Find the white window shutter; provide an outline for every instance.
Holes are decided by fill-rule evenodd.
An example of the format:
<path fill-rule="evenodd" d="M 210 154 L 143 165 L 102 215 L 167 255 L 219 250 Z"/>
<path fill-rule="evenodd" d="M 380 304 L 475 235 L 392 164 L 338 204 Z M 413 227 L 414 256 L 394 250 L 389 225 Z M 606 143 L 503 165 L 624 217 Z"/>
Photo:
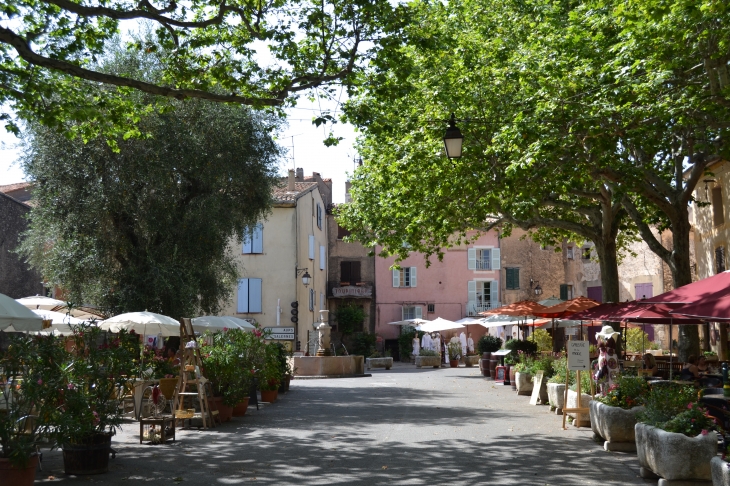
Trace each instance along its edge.
<path fill-rule="evenodd" d="M 468 269 L 471 270 L 475 270 L 476 268 L 476 249 L 472 248 L 469 248 L 467 252 L 468 260 Z"/>
<path fill-rule="evenodd" d="M 417 267 L 410 267 L 410 276 L 409 274 L 410 280 L 410 287 L 416 287 L 417 285 Z"/>
<path fill-rule="evenodd" d="M 392 269 L 393 275 L 393 287 L 400 287 L 400 270 L 396 269 L 395 269 L 393 271 Z"/>
<path fill-rule="evenodd" d="M 321 270 L 325 270 L 326 253 L 326 249 L 324 245 L 320 245 L 320 268 Z"/>
<path fill-rule="evenodd" d="M 497 281 L 491 281 L 490 284 L 490 292 L 491 308 L 495 308 L 499 306 L 499 286 Z"/>
<path fill-rule="evenodd" d="M 491 250 L 492 268 L 492 270 L 499 270 L 501 267 L 501 255 L 500 257 L 501 250 L 497 248 L 495 248 Z"/>
<path fill-rule="evenodd" d="M 422 307 L 418 306 L 417 306 L 413 309 L 415 309 L 415 318 L 417 319 L 421 319 L 422 317 Z"/>
<path fill-rule="evenodd" d="M 252 244 L 251 253 L 259 254 L 263 253 L 263 226 L 260 222 L 253 228 L 252 240 Z"/>
<path fill-rule="evenodd" d="M 471 303 L 476 304 L 476 292 L 477 282 L 473 280 L 467 282 L 468 298 L 468 302 Z"/>
<path fill-rule="evenodd" d="M 252 241 L 250 228 L 245 228 L 243 233 L 242 254 L 248 254 L 252 253 Z"/>
<path fill-rule="evenodd" d="M 310 260 L 314 260 L 315 256 L 315 244 L 314 235 L 309 235 L 309 244 L 308 248 L 309 252 L 309 258 Z"/>
<path fill-rule="evenodd" d="M 249 279 L 249 299 L 249 308 L 248 312 L 253 313 L 258 313 L 262 312 L 262 279 L 257 278 Z"/>
<path fill-rule="evenodd" d="M 248 297 L 249 285 L 249 279 L 239 279 L 238 284 L 238 292 L 237 313 L 249 313 L 249 301 Z"/>

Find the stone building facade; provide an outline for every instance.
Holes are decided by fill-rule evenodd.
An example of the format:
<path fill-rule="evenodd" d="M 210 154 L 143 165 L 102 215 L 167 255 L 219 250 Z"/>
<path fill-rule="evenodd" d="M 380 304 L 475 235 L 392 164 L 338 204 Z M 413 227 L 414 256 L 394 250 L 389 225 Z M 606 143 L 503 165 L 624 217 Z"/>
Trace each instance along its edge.
<path fill-rule="evenodd" d="M 44 295 L 44 289 L 41 276 L 30 268 L 28 264 L 24 262 L 22 258 L 14 252 L 18 245 L 21 234 L 27 229 L 28 223 L 26 218 L 31 209 L 28 205 L 0 192 L 0 293 L 7 295 L 12 298 L 19 298 L 36 295 Z"/>

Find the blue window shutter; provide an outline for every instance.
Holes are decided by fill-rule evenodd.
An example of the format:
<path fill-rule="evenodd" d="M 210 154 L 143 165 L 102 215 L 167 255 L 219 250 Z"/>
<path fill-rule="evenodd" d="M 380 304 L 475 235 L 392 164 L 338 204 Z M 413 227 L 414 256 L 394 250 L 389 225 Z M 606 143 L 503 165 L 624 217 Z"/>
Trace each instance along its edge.
<path fill-rule="evenodd" d="M 254 228 L 252 234 L 252 246 L 251 253 L 255 253 L 259 254 L 263 253 L 263 225 L 259 222 Z"/>
<path fill-rule="evenodd" d="M 249 292 L 249 279 L 239 279 L 238 284 L 238 292 L 237 313 L 249 313 L 249 300 L 248 296 Z"/>
<path fill-rule="evenodd" d="M 309 235 L 308 244 L 308 256 L 310 260 L 314 260 L 315 256 L 315 242 L 314 235 Z"/>
<path fill-rule="evenodd" d="M 321 245 L 320 246 L 320 269 L 325 271 L 326 254 L 326 250 L 325 246 Z"/>
<path fill-rule="evenodd" d="M 242 254 L 248 254 L 252 253 L 252 243 L 251 232 L 250 228 L 245 228 L 243 234 Z"/>
<path fill-rule="evenodd" d="M 258 278 L 249 279 L 249 299 L 249 313 L 258 313 L 262 312 L 262 279 Z"/>

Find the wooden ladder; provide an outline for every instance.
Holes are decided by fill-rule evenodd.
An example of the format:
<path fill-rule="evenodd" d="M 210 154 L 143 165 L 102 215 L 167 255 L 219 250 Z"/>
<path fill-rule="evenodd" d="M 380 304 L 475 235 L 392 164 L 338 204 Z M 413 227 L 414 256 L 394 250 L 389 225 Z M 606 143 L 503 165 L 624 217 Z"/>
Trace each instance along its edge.
<path fill-rule="evenodd" d="M 200 374 L 202 369 L 202 361 L 199 347 L 197 345 L 191 321 L 183 318 L 181 325 L 181 347 L 183 354 L 180 367 L 179 381 L 174 396 L 173 402 L 176 406 L 175 415 L 176 420 L 182 420 L 196 418 L 202 419 L 203 428 L 210 428 L 215 427 L 215 421 L 218 417 L 219 412 L 210 410 L 205 387 L 206 379 Z M 196 396 L 201 413 L 195 413 L 191 416 L 185 408 L 185 397 L 191 398 L 194 402 Z M 186 347 L 189 342 L 196 342 L 196 347 Z M 194 391 L 188 391 L 191 386 Z"/>

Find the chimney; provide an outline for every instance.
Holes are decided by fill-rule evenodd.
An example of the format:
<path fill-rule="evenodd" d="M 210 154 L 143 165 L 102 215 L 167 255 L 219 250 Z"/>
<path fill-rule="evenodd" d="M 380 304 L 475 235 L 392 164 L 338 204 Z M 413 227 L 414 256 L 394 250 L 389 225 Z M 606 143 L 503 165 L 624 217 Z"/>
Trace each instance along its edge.
<path fill-rule="evenodd" d="M 304 178 L 303 172 L 303 168 L 296 168 L 296 180 L 300 182 L 303 182 Z"/>
<path fill-rule="evenodd" d="M 293 169 L 289 169 L 288 174 L 288 185 L 287 190 L 290 192 L 295 192 L 295 172 Z"/>

